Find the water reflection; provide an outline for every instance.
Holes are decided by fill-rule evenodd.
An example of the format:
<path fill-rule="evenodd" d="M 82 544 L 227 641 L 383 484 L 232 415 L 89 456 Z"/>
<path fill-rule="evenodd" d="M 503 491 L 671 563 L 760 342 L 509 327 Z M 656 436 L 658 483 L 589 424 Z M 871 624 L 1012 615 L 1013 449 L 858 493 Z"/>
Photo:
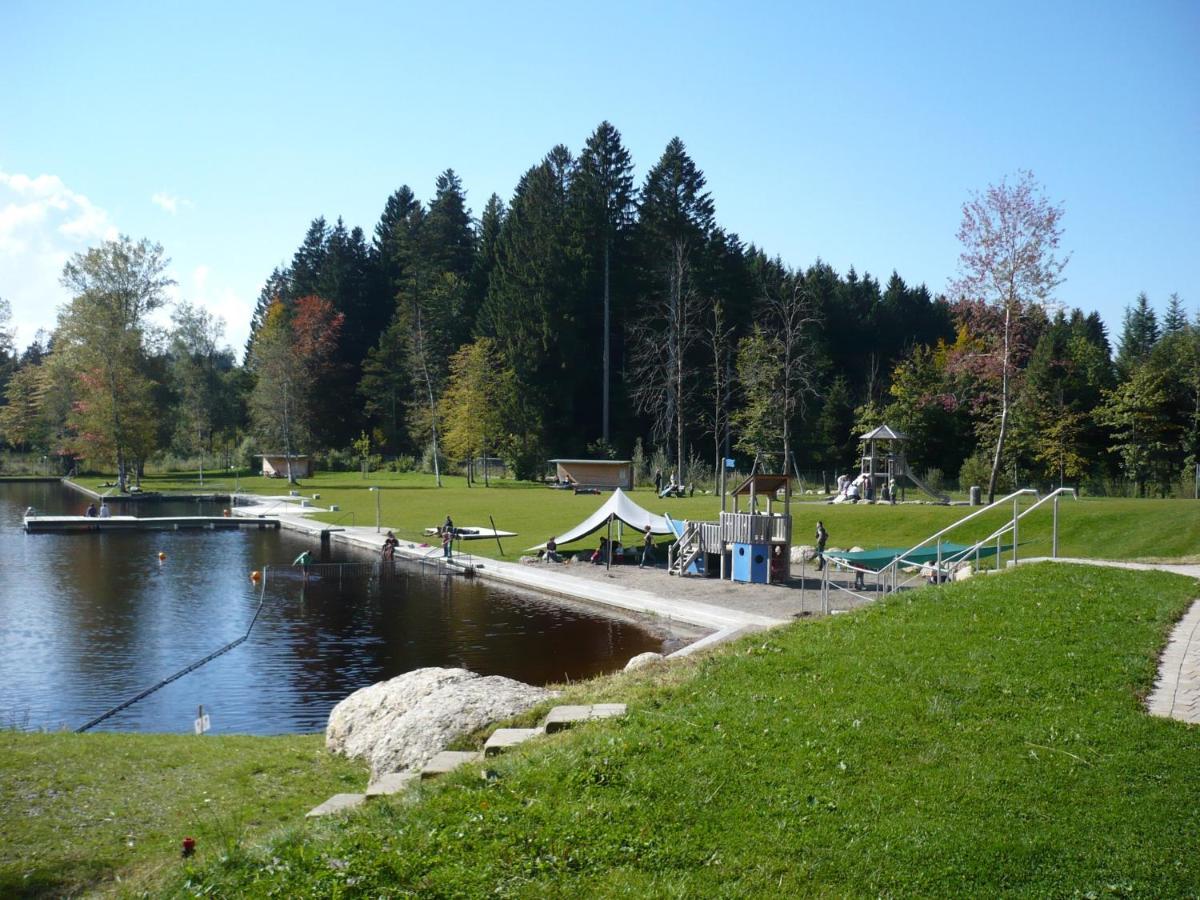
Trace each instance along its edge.
<path fill-rule="evenodd" d="M 0 483 L 0 700 L 0 724 L 27 727 L 73 727 L 245 632 L 260 598 L 247 573 L 270 566 L 265 607 L 247 642 L 98 726 L 109 730 L 186 731 L 200 703 L 211 715 L 214 732 L 276 733 L 322 729 L 332 705 L 356 688 L 425 665 L 451 665 L 536 683 L 580 678 L 621 667 L 633 654 L 662 648 L 660 638 L 635 625 L 477 582 L 424 575 L 402 562 L 380 573 L 302 578 L 286 565 L 303 549 L 317 550 L 314 541 L 280 531 L 200 531 L 71 535 L 24 535 L 19 521 L 27 505 L 48 513 L 83 511 L 79 496 L 55 484 Z M 140 504 L 130 512 L 142 515 L 197 514 L 197 504 Z M 364 559 L 335 548 L 318 557 L 325 562 Z"/>

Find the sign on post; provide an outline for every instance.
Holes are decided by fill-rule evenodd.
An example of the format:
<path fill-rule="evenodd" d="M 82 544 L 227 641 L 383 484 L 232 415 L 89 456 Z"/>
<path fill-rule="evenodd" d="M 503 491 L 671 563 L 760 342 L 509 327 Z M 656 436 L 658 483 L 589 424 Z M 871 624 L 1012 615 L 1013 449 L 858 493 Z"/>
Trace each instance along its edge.
<path fill-rule="evenodd" d="M 735 469 L 735 460 L 732 458 L 724 458 L 724 465 L 726 469 Z"/>
<path fill-rule="evenodd" d="M 201 735 L 210 730 L 210 719 L 209 714 L 205 713 L 203 705 L 198 706 L 197 716 L 194 722 L 194 730 L 196 735 Z"/>

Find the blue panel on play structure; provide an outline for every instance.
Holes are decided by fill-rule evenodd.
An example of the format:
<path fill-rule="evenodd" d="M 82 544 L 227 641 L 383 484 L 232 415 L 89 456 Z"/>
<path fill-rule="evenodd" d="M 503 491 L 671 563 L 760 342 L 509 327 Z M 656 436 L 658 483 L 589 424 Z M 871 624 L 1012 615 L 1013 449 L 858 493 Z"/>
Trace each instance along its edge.
<path fill-rule="evenodd" d="M 769 546 L 764 544 L 756 544 L 734 543 L 732 553 L 732 580 L 737 582 L 766 584 L 769 580 Z"/>

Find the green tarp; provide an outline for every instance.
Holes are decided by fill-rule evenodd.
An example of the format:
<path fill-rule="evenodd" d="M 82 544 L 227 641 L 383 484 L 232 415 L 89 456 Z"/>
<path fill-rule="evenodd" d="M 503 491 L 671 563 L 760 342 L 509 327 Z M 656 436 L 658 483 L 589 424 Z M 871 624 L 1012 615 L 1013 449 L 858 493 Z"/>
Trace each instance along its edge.
<path fill-rule="evenodd" d="M 879 571 L 885 568 L 902 555 L 906 555 L 903 564 L 920 565 L 936 563 L 939 555 L 938 545 L 934 544 L 909 553 L 907 548 L 898 547 L 890 548 L 879 548 L 855 552 L 829 551 L 825 553 L 826 558 L 837 561 L 843 561 L 857 568 Z M 972 552 L 968 558 L 960 556 L 972 546 L 950 542 L 941 542 L 941 559 L 946 560 L 956 556 L 963 560 L 974 560 L 977 552 Z M 999 549 L 995 544 L 988 546 L 982 546 L 977 551 L 979 558 L 987 558 L 995 556 L 998 551 L 1010 551 L 1013 545 L 1002 545 Z"/>

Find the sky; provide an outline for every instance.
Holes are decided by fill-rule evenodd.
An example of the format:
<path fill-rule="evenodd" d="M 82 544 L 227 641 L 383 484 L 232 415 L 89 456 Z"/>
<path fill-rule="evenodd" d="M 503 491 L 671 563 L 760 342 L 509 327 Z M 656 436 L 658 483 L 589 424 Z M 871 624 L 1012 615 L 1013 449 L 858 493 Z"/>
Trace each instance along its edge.
<path fill-rule="evenodd" d="M 576 151 L 605 118 L 621 131 L 641 179 L 677 135 L 707 176 L 720 225 L 799 268 L 821 258 L 843 273 L 851 267 L 885 281 L 893 271 L 938 293 L 956 273 L 961 206 L 973 193 L 1025 169 L 1033 171 L 1050 200 L 1065 206 L 1063 249 L 1072 255 L 1057 300 L 1102 314 L 1115 338 L 1124 308 L 1143 290 L 1161 312 L 1173 291 L 1194 311 L 1200 303 L 1200 2 L 974 3 L 453 3 L 90 3 L 0 2 L 0 296 L 11 303 L 19 347 L 52 326 L 67 295 L 57 279 L 69 255 L 121 234 L 158 241 L 172 261 L 175 295 L 224 317 L 228 342 L 241 347 L 258 292 L 271 269 L 289 261 L 312 219 L 321 215 L 372 231 L 388 195 L 403 183 L 428 200 L 440 170 L 458 171 L 477 215 L 493 191 L 508 200 L 521 174 L 559 142 Z"/>

